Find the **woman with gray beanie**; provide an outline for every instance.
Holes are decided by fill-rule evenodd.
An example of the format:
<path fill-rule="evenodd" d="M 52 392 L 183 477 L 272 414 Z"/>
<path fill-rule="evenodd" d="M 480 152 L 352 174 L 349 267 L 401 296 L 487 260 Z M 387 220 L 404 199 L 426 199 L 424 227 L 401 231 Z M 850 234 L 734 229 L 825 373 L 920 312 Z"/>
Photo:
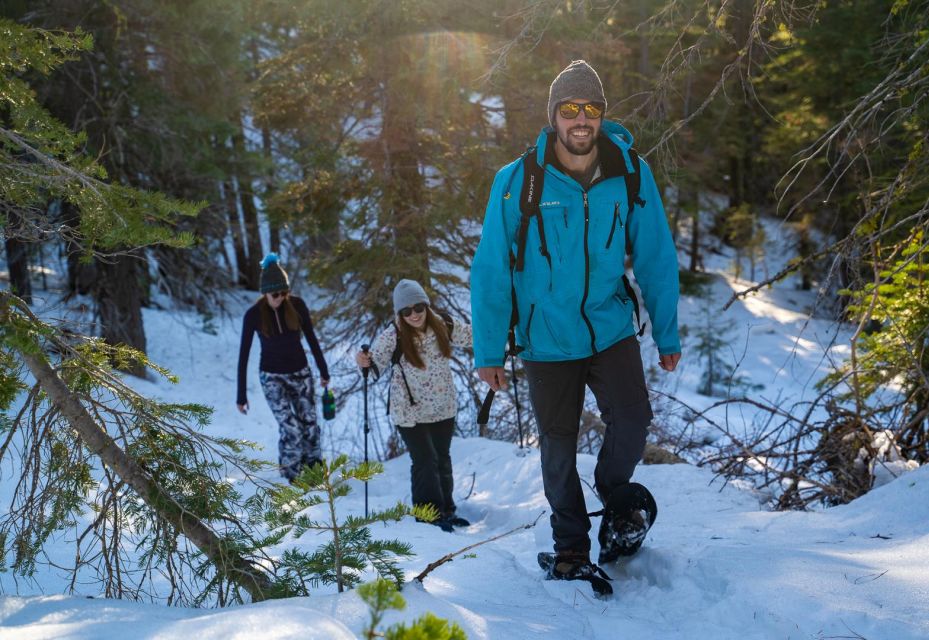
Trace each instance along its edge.
<path fill-rule="evenodd" d="M 329 376 L 327 365 L 315 333 L 305 301 L 290 294 L 289 277 L 280 266 L 278 256 L 270 252 L 261 263 L 260 290 L 262 295 L 244 316 L 238 364 L 237 409 L 245 415 L 249 407 L 246 392 L 247 365 L 254 334 L 258 333 L 261 348 L 259 377 L 265 397 L 279 425 L 279 462 L 281 473 L 289 482 L 299 475 L 304 466 L 313 466 L 321 460 L 320 430 L 317 419 L 313 377 L 301 341 L 301 332 L 309 344 L 324 388 L 328 386 Z"/>
<path fill-rule="evenodd" d="M 450 316 L 432 309 L 426 292 L 418 282 L 405 279 L 396 284 L 393 294 L 395 316 L 393 324 L 376 338 L 370 352 L 356 353 L 356 361 L 361 368 L 368 368 L 373 362 L 382 371 L 395 362 L 389 383 L 389 412 L 411 456 L 411 490 L 413 505 L 433 505 L 441 516 L 432 523 L 449 532 L 456 526 L 470 526 L 468 521 L 455 515 L 456 508 L 453 498 L 453 477 L 450 446 L 455 426 L 457 402 L 450 364 L 451 346 L 470 347 L 472 343 L 471 324 L 452 320 Z"/>

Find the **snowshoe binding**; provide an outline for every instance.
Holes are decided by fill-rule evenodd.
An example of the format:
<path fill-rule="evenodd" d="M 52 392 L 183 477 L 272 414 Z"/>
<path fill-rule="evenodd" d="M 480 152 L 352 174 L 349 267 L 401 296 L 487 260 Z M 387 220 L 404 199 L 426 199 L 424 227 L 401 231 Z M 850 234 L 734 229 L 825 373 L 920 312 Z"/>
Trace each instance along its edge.
<path fill-rule="evenodd" d="M 561 580 L 580 580 L 589 582 L 598 598 L 604 599 L 612 595 L 613 590 L 610 584 L 611 578 L 598 566 L 590 562 L 586 555 L 575 555 L 571 554 L 559 556 L 550 552 L 540 552 L 537 557 L 539 565 L 546 573 L 546 579 Z"/>
<path fill-rule="evenodd" d="M 631 556 L 640 548 L 657 515 L 657 505 L 651 493 L 643 485 L 636 483 L 628 483 L 613 490 L 603 510 L 592 515 L 602 515 L 598 536 L 600 548 L 598 563 L 603 564 L 612 562 L 622 556 Z"/>

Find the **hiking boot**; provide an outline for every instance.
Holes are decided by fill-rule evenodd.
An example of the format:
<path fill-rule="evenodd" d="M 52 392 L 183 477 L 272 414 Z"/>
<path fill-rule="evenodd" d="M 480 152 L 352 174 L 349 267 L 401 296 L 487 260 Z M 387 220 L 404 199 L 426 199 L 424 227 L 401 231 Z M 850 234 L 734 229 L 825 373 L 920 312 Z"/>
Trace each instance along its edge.
<path fill-rule="evenodd" d="M 597 597 L 605 598 L 613 593 L 612 587 L 608 582 L 612 580 L 600 567 L 590 562 L 588 554 L 584 552 L 562 552 L 555 554 L 548 552 L 540 552 L 537 557 L 539 565 L 546 573 L 546 579 L 561 580 L 582 580 L 590 583 Z"/>
<path fill-rule="evenodd" d="M 454 532 L 453 525 L 448 518 L 441 517 L 430 522 L 422 519 L 416 518 L 416 521 L 436 526 L 446 532 Z"/>
<path fill-rule="evenodd" d="M 443 518 L 446 520 L 454 527 L 469 527 L 471 524 L 467 519 L 457 516 L 453 513 L 448 514 Z"/>
<path fill-rule="evenodd" d="M 453 523 L 449 519 L 445 518 L 440 518 L 430 523 L 446 532 L 454 532 Z"/>

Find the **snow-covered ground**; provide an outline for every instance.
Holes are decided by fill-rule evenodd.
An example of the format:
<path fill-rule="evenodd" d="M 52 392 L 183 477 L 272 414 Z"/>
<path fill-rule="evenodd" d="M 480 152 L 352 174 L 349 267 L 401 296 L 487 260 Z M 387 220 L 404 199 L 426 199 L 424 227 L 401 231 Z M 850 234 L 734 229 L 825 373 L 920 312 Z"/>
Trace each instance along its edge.
<path fill-rule="evenodd" d="M 761 507 L 757 494 L 722 482 L 708 469 L 683 465 L 639 466 L 634 479 L 652 489 L 659 506 L 658 520 L 639 554 L 604 568 L 614 579 L 614 596 L 606 601 L 593 599 L 587 583 L 545 581 L 535 559 L 538 551 L 551 549 L 551 531 L 546 514 L 536 525 L 482 546 L 434 570 L 423 582 L 404 587 L 407 610 L 388 614 L 385 624 L 412 620 L 427 611 L 456 621 L 472 639 L 582 638 L 789 639 L 864 638 L 868 640 L 929 639 L 929 528 L 929 469 L 921 467 L 847 505 L 816 512 L 770 512 Z M 368 621 L 368 610 L 355 593 L 336 594 L 333 588 L 321 588 L 308 597 L 216 610 L 182 609 L 101 599 L 90 584 L 73 596 L 62 595 L 65 582 L 46 568 L 32 581 L 17 581 L 0 572 L 0 639 L 195 638 L 329 639 L 356 638 Z M 709 271 L 716 271 L 709 308 L 700 298 L 681 299 L 681 322 L 695 328 L 710 315 L 726 334 L 730 361 L 750 383 L 764 386 L 753 394 L 785 407 L 813 394 L 813 383 L 828 371 L 829 358 L 840 359 L 847 350 L 848 330 L 806 315 L 816 294 L 796 291 L 791 280 L 739 302 L 723 315 L 719 309 L 738 284 L 727 273 L 730 257 L 707 258 Z M 145 324 L 151 358 L 180 376 L 181 382 L 130 380 L 139 391 L 179 402 L 199 402 L 216 408 L 209 430 L 218 435 L 252 440 L 264 447 L 259 457 L 276 459 L 277 427 L 262 396 L 257 377 L 257 346 L 250 359 L 248 416 L 239 415 L 234 405 L 239 316 L 255 294 L 238 294 L 231 303 L 232 317 L 214 319 L 208 333 L 197 314 L 146 309 Z M 400 563 L 410 579 L 443 555 L 533 522 L 546 510 L 536 450 L 519 456 L 515 445 L 474 438 L 456 439 L 453 446 L 458 512 L 473 524 L 450 534 L 408 518 L 388 528 L 373 527 L 374 538 L 398 538 L 412 544 L 416 556 Z M 360 397 L 352 397 L 335 421 L 324 425 L 324 449 L 330 457 L 339 451 L 360 457 Z M 703 369 L 687 337 L 681 369 L 673 375 L 656 374 L 656 384 L 699 409 L 715 401 L 695 392 Z M 393 459 L 369 486 L 373 508 L 409 501 L 409 457 Z M 353 375 L 348 348 L 327 347 L 327 356 L 336 374 Z M 364 511 L 361 486 L 338 505 L 341 516 Z M 786 251 L 778 252 L 780 227 L 769 229 L 771 274 Z M 310 549 L 321 542 L 308 533 L 298 540 L 285 539 L 275 552 L 294 546 Z M 749 429 L 754 416 L 731 411 L 716 418 Z M 595 458 L 581 454 L 578 465 L 583 478 L 592 479 Z M 14 469 L 0 467 L 0 499 L 6 497 Z M 65 315 L 50 293 L 45 306 L 47 315 Z M 657 359 L 650 341 L 642 342 L 647 365 Z M 68 550 L 66 531 L 56 543 L 63 557 Z M 588 508 L 599 507 L 588 490 Z M 595 517 L 593 558 L 597 554 Z"/>
<path fill-rule="evenodd" d="M 404 590 L 408 610 L 388 615 L 387 621 L 412 620 L 428 610 L 459 623 L 471 639 L 589 638 L 740 639 L 863 637 L 869 640 L 915 640 L 929 637 L 929 622 L 925 614 L 929 585 L 925 569 L 929 560 L 929 468 L 918 469 L 846 506 L 815 513 L 762 511 L 752 495 L 714 481 L 712 472 L 687 465 L 640 466 L 635 479 L 651 488 L 660 507 L 659 517 L 638 555 L 605 568 L 614 579 L 614 596 L 607 601 L 593 599 L 587 583 L 545 581 L 535 561 L 537 551 L 549 548 L 551 529 L 545 516 L 535 526 L 481 547 L 429 573 L 422 585 L 411 583 Z M 190 610 L 60 595 L 0 597 L 0 638 L 14 640 L 41 638 L 97 639 L 102 638 L 354 638 L 368 621 L 366 607 L 354 593 L 335 594 L 328 590 L 306 597 L 221 610 Z M 520 457 L 514 445 L 471 438 L 453 442 L 459 513 L 472 521 L 472 527 L 450 534 L 408 519 L 386 529 L 374 528 L 375 536 L 396 537 L 411 543 L 418 556 L 402 563 L 410 578 L 445 554 L 534 521 L 547 506 L 542 492 L 537 451 Z M 409 493 L 409 461 L 405 456 L 387 463 L 385 473 L 370 484 L 372 506 L 388 506 Z M 341 506 L 342 513 L 363 511 L 360 486 Z M 583 477 L 592 477 L 595 458 L 582 454 L 579 464 Z M 307 535 L 295 544 L 313 545 Z"/>

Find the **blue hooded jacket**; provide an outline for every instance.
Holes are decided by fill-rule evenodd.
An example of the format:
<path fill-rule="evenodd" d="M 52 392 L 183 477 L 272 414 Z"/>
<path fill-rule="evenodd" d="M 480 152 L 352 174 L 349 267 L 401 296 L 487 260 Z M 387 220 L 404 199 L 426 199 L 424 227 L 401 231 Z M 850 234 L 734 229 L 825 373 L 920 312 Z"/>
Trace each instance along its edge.
<path fill-rule="evenodd" d="M 630 220 L 624 174 L 633 170 L 629 152 L 633 140 L 630 132 L 618 123 L 604 120 L 599 135 L 601 174 L 586 192 L 579 183 L 545 161 L 547 148 L 555 143 L 552 127 L 546 127 L 539 136 L 535 153 L 546 174 L 540 204 L 550 262 L 542 255 L 537 220 L 531 220 L 527 236 L 524 271 L 512 273 L 519 318 L 515 331 L 522 358 L 532 361 L 559 361 L 586 358 L 637 332 L 633 315 L 635 302 L 628 298 L 623 284 L 626 224 L 632 249 L 632 267 L 652 323 L 652 335 L 662 355 L 681 352 L 677 314 L 679 287 L 677 255 L 654 178 L 645 161 L 640 161 L 641 181 L 639 196 L 646 204 L 636 205 Z M 482 234 L 471 268 L 471 299 L 476 367 L 503 366 L 512 307 L 510 253 L 517 254 L 516 239 L 521 215 L 519 205 L 524 169 L 522 157 L 502 168 L 495 177 L 486 210 Z"/>

